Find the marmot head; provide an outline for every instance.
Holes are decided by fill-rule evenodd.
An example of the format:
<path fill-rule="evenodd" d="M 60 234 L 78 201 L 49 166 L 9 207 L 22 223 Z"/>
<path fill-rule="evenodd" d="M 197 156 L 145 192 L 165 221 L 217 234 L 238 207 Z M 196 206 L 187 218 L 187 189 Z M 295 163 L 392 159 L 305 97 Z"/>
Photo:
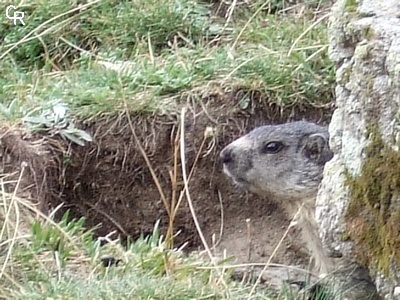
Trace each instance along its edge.
<path fill-rule="evenodd" d="M 333 156 L 328 144 L 329 134 L 325 128 L 305 121 L 299 121 L 285 124 L 258 127 L 249 133 L 236 140 L 224 148 L 220 154 L 220 158 L 223 164 L 224 172 L 232 178 L 236 184 L 252 192 L 277 199 L 299 199 L 316 196 L 318 187 L 321 180 L 324 166 Z"/>

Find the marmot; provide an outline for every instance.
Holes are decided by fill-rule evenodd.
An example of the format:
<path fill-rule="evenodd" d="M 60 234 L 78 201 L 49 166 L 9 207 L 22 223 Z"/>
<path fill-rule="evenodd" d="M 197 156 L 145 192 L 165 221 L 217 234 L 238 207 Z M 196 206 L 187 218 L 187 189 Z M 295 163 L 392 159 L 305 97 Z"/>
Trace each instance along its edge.
<path fill-rule="evenodd" d="M 298 121 L 284 124 L 261 126 L 231 143 L 221 151 L 220 156 L 224 171 L 237 185 L 261 196 L 265 196 L 274 201 L 284 208 L 292 218 L 301 207 L 297 221 L 302 233 L 302 237 L 313 259 L 315 271 L 320 275 L 331 273 L 336 273 L 342 282 L 340 289 L 344 289 L 342 299 L 379 299 L 375 286 L 366 271 L 357 265 L 353 267 L 343 258 L 341 263 L 347 265 L 347 269 L 340 267 L 335 270 L 336 261 L 327 254 L 322 245 L 315 219 L 315 201 L 319 185 L 322 179 L 324 166 L 334 156 L 329 146 L 329 134 L 327 128 L 304 121 Z M 352 272 L 349 265 L 355 270 Z"/>
<path fill-rule="evenodd" d="M 223 149 L 219 155 L 223 165 L 224 172 L 233 179 L 236 184 L 258 195 L 265 196 L 274 201 L 284 208 L 292 218 L 302 204 L 303 206 L 297 220 L 302 232 L 302 237 L 314 261 L 315 268 L 318 273 L 326 273 L 331 271 L 332 263 L 324 251 L 315 220 L 315 203 L 318 187 L 322 179 L 324 164 L 334 156 L 328 144 L 329 135 L 327 129 L 318 125 L 304 121 L 299 121 L 278 125 L 270 125 L 258 127 L 249 133 L 234 141 Z"/>

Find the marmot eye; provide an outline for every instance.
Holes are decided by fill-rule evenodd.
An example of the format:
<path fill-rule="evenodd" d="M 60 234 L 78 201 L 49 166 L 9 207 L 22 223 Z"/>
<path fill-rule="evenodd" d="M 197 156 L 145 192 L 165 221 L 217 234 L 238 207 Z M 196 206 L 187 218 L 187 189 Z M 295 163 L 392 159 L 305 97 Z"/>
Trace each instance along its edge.
<path fill-rule="evenodd" d="M 266 153 L 274 154 L 277 153 L 282 150 L 283 146 L 284 145 L 280 142 L 273 141 L 275 142 L 270 142 L 265 145 L 263 149 L 263 152 Z"/>

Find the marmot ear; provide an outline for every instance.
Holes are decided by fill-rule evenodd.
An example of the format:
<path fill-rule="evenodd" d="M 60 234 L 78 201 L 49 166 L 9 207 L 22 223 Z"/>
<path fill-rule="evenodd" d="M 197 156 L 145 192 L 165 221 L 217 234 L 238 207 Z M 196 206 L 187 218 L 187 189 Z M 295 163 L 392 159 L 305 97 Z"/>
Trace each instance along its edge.
<path fill-rule="evenodd" d="M 302 153 L 307 157 L 315 161 L 319 164 L 324 164 L 332 158 L 333 154 L 329 147 L 328 137 L 324 135 L 319 133 L 315 133 L 307 136 L 303 139 L 302 148 Z"/>

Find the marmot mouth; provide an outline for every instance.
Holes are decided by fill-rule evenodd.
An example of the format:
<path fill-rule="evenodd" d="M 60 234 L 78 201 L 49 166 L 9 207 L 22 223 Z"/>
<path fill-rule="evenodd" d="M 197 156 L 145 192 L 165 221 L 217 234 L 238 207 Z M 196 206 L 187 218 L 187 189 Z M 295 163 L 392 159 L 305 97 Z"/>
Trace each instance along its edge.
<path fill-rule="evenodd" d="M 241 177 L 238 177 L 234 175 L 233 174 L 225 164 L 223 166 L 223 170 L 225 174 L 229 176 L 234 182 L 237 186 L 241 187 L 245 187 L 249 185 L 248 181 Z"/>

